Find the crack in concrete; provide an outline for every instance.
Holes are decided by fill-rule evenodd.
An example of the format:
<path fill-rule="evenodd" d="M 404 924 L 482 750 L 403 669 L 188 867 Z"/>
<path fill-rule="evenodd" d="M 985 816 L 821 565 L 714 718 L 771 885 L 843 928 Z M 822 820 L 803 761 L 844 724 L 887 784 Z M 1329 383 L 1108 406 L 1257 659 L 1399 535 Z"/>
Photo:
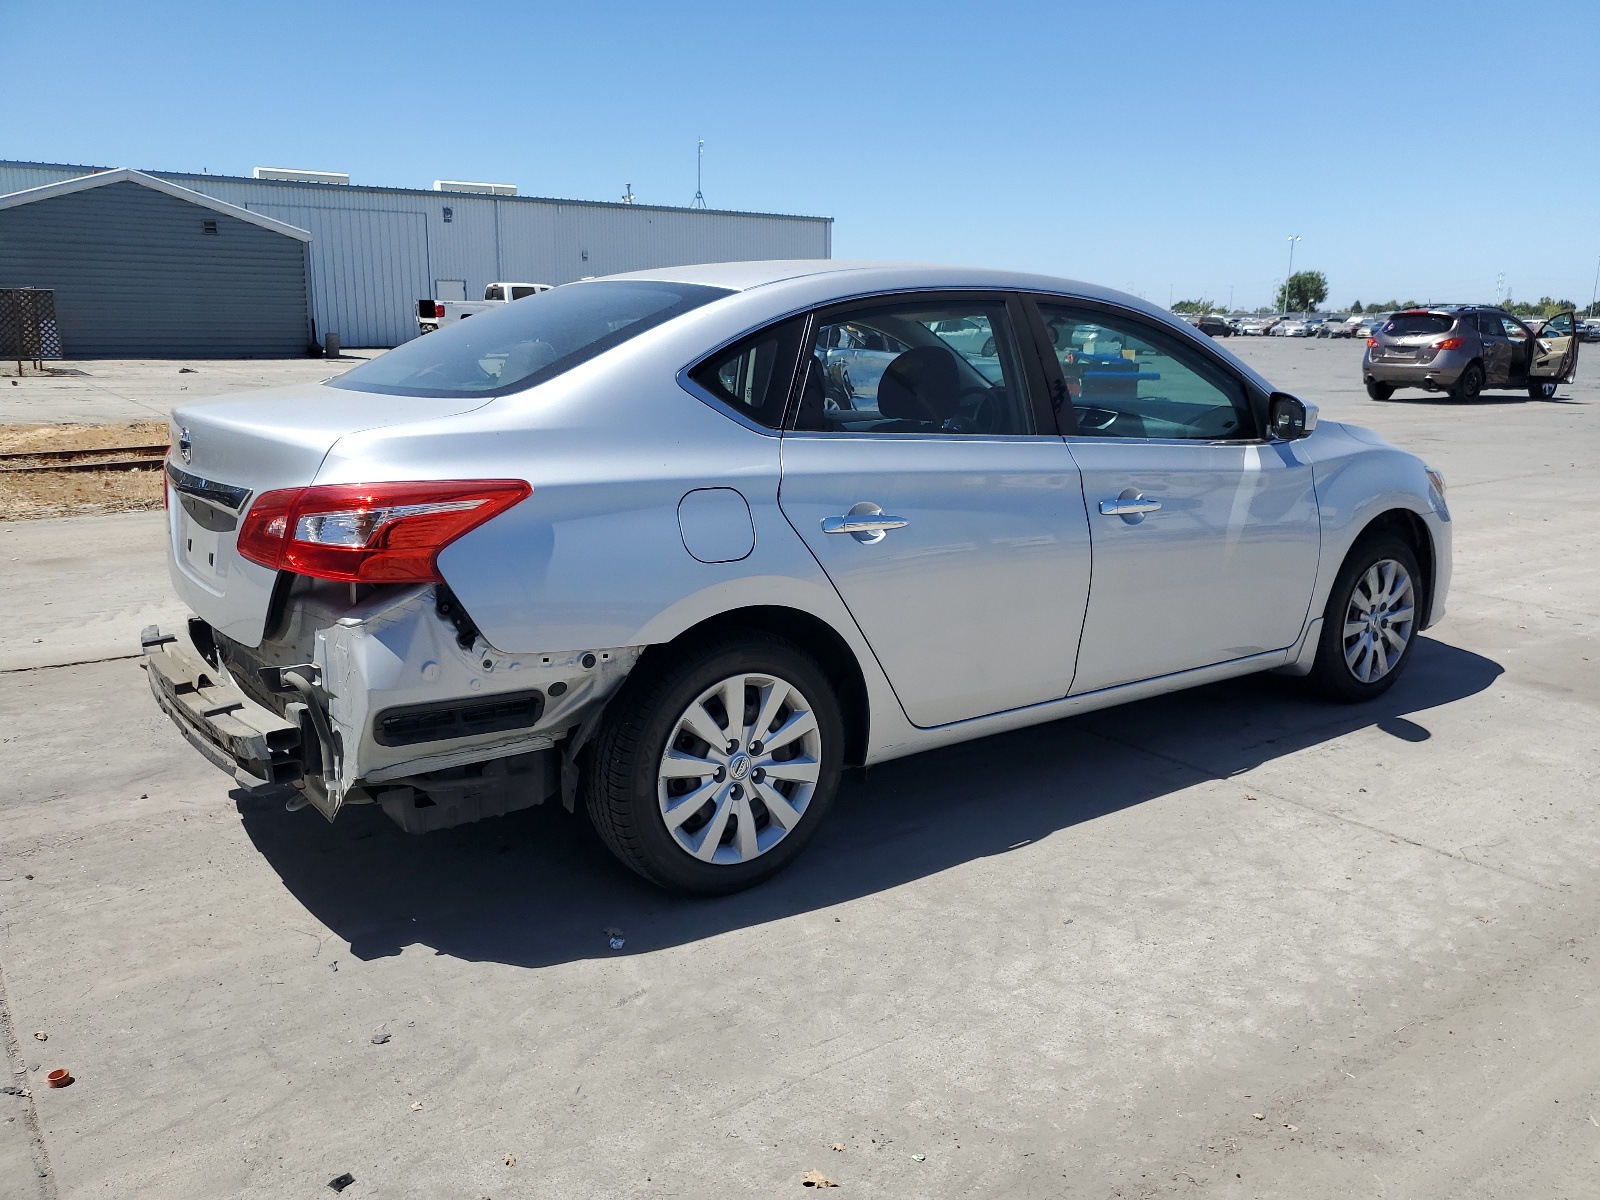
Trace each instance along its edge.
<path fill-rule="evenodd" d="M 59 1194 L 34 1099 L 31 1094 L 21 1099 L 25 1106 L 24 1123 L 28 1133 L 30 1152 L 33 1162 L 40 1200 L 56 1200 Z M 17 1038 L 6 989 L 3 966 L 0 966 L 0 1041 L 4 1047 L 7 1063 L 14 1077 L 27 1079 L 26 1063 Z M 22 1074 L 15 1075 L 19 1068 Z"/>
<path fill-rule="evenodd" d="M 1552 893 L 1560 894 L 1563 889 L 1464 856 L 1342 814 L 1282 795 L 1256 785 L 1251 785 L 1254 793 L 1364 830 L 1498 875 Z M 1230 778 L 1193 763 L 1098 731 L 1082 730 L 1090 735 L 1141 754 L 1153 757 L 1191 771 L 1211 782 L 1229 782 Z"/>

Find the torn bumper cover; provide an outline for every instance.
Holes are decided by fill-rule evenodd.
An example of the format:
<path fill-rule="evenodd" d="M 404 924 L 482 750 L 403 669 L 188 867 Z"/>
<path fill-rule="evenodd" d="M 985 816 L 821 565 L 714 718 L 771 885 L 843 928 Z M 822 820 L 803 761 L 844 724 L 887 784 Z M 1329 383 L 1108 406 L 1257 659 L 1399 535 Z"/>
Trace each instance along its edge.
<path fill-rule="evenodd" d="M 144 630 L 141 640 L 149 684 L 155 699 L 186 739 L 205 757 L 249 789 L 300 781 L 305 771 L 300 727 L 247 699 L 238 689 L 222 681 L 220 672 L 152 626 Z"/>

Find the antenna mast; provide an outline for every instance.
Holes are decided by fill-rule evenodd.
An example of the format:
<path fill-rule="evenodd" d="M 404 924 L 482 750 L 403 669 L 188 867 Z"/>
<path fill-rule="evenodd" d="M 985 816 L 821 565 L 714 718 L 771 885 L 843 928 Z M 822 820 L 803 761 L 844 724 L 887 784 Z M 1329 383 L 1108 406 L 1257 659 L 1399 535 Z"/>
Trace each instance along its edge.
<path fill-rule="evenodd" d="M 697 189 L 691 207 L 706 210 L 707 206 L 701 187 L 702 168 L 704 152 L 704 140 L 699 138 L 697 150 Z"/>

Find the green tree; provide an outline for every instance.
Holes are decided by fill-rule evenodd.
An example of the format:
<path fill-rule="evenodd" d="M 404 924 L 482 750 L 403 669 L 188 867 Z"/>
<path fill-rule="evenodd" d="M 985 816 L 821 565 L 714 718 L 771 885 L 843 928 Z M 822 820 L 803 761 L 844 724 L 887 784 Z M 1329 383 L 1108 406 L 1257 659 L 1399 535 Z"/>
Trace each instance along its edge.
<path fill-rule="evenodd" d="M 1279 288 L 1277 298 L 1280 311 L 1313 311 L 1326 299 L 1328 292 L 1328 283 L 1325 275 L 1319 271 L 1301 271 L 1289 277 L 1285 285 Z"/>
<path fill-rule="evenodd" d="M 1357 300 L 1350 306 L 1350 312 L 1354 315 L 1364 314 L 1365 310 L 1361 301 Z"/>

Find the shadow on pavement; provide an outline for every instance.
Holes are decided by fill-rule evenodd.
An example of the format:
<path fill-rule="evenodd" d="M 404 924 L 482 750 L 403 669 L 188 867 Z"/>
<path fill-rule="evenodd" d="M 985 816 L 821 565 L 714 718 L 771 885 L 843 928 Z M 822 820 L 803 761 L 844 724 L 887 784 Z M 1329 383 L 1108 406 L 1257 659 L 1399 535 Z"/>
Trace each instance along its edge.
<path fill-rule="evenodd" d="M 1486 658 L 1424 637 L 1404 678 L 1381 700 L 1362 706 L 1331 705 L 1302 694 L 1297 681 L 1262 674 L 984 739 L 874 767 L 865 782 L 847 782 L 827 822 L 799 860 L 775 880 L 743 894 L 711 900 L 687 900 L 660 892 L 614 861 L 582 816 L 569 816 L 559 803 L 420 837 L 404 834 L 372 805 L 347 810 L 331 825 L 310 809 L 287 813 L 281 800 L 234 793 L 245 830 L 294 896 L 363 960 L 392 955 L 415 944 L 458 958 L 533 967 L 613 954 L 604 930 L 624 930 L 627 954 L 676 945 L 847 901 L 1010 850 L 1077 824 L 1213 778 L 1223 778 L 1371 725 L 1407 742 L 1425 741 L 1429 732 L 1412 717 L 1491 687 L 1503 668 Z"/>

